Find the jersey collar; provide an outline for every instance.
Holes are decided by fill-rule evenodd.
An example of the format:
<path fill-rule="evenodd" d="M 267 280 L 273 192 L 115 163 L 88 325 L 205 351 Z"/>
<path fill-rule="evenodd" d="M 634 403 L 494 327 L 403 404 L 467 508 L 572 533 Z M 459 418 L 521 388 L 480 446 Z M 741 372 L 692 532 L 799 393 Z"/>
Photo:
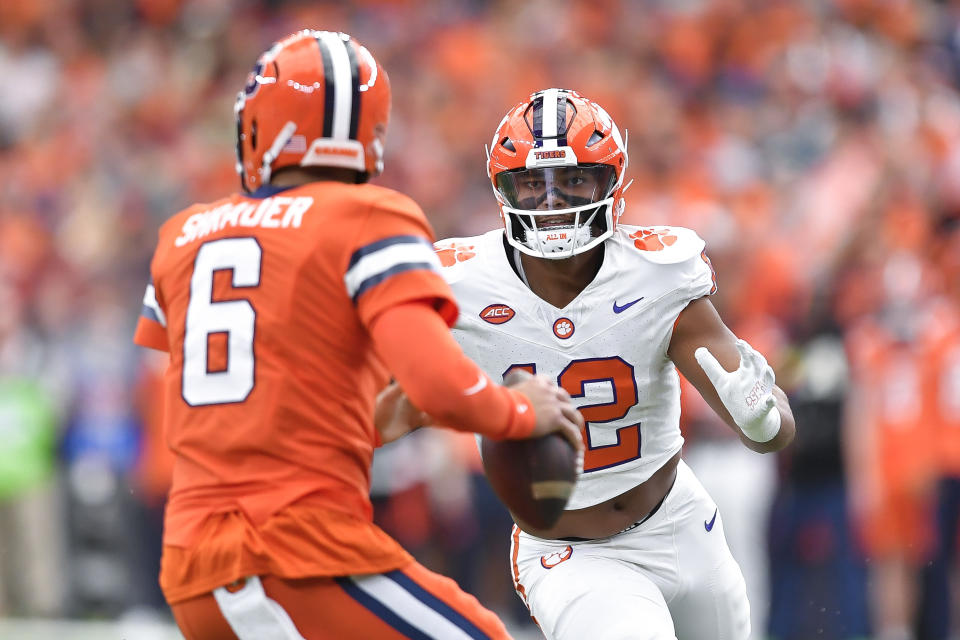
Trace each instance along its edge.
<path fill-rule="evenodd" d="M 267 184 L 260 187 L 253 192 L 246 195 L 246 197 L 256 199 L 262 199 L 273 196 L 279 193 L 292 188 L 298 185 L 279 186 Z"/>

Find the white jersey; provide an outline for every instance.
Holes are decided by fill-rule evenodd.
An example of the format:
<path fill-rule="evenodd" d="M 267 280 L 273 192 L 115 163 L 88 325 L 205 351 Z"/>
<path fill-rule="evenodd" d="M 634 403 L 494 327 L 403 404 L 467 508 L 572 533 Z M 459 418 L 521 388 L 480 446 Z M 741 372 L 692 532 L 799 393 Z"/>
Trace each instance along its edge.
<path fill-rule="evenodd" d="M 679 428 L 680 394 L 678 374 L 667 353 L 675 320 L 690 301 L 716 291 L 714 273 L 704 252 L 704 242 L 693 230 L 677 227 L 644 228 L 622 225 L 606 242 L 603 264 L 594 280 L 566 307 L 559 309 L 540 299 L 522 281 L 509 264 L 501 228 L 475 237 L 443 240 L 436 244 L 444 275 L 455 293 L 461 311 L 452 333 L 465 352 L 496 380 L 517 367 L 548 376 L 568 391 L 586 420 L 584 470 L 566 508 L 579 509 L 603 502 L 644 482 L 681 448 L 683 441 Z"/>

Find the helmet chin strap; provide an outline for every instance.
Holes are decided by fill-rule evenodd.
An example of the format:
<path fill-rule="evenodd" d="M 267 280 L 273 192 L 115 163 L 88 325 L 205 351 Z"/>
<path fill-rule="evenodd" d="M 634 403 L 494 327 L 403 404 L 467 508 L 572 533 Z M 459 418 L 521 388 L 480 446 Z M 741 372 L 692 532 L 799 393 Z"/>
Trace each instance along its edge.
<path fill-rule="evenodd" d="M 270 183 L 272 172 L 272 165 L 283 148 L 294 134 L 297 128 L 296 122 L 288 121 L 280 131 L 267 151 L 263 154 L 262 166 L 259 170 L 261 180 L 260 185 L 263 186 Z"/>
<path fill-rule="evenodd" d="M 513 254 L 514 262 L 516 266 L 518 274 L 521 280 L 525 286 L 529 289 L 531 288 L 526 275 L 522 262 L 521 256 L 521 252 L 515 247 L 513 249 Z"/>

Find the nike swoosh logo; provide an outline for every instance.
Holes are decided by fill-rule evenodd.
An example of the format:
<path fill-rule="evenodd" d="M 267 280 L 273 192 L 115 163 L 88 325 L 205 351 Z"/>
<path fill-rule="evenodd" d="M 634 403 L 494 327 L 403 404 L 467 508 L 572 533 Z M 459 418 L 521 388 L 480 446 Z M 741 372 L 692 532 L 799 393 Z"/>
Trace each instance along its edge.
<path fill-rule="evenodd" d="M 633 301 L 627 303 L 621 306 L 618 305 L 616 301 L 614 301 L 613 306 L 613 313 L 617 314 L 621 313 L 632 306 L 644 299 L 644 296 L 641 297 Z"/>
<path fill-rule="evenodd" d="M 715 523 L 717 515 L 717 510 L 716 508 L 712 518 L 709 522 L 704 521 L 704 525 L 707 532 L 711 531 Z"/>
<path fill-rule="evenodd" d="M 469 396 L 473 395 L 479 392 L 484 389 L 487 385 L 487 377 L 481 374 L 476 384 L 464 390 L 464 395 Z"/>

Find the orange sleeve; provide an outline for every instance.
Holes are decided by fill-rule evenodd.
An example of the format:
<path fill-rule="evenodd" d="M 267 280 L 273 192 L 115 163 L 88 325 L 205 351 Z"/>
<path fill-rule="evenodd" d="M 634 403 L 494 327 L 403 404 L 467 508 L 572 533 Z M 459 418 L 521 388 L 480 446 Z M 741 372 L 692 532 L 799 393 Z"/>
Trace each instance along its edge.
<path fill-rule="evenodd" d="M 379 313 L 392 306 L 418 300 L 426 301 L 437 310 L 450 327 L 455 322 L 458 312 L 454 296 L 440 272 L 440 265 L 434 250 L 432 229 L 418 205 L 402 194 L 393 192 L 370 205 L 367 217 L 353 241 L 345 271 L 344 280 L 348 294 L 355 304 L 360 319 L 368 328 Z"/>
<path fill-rule="evenodd" d="M 133 340 L 138 345 L 162 351 L 169 351 L 167 335 L 165 328 L 157 322 L 145 317 L 141 316 L 138 321 Z"/>
<path fill-rule="evenodd" d="M 161 306 L 158 301 L 152 278 L 147 286 L 140 315 L 134 336 L 134 342 L 138 345 L 163 351 L 169 351 L 168 338 L 166 328 L 166 318 Z"/>
<path fill-rule="evenodd" d="M 450 333 L 444 319 L 436 310 L 420 301 L 393 306 L 379 314 L 370 331 L 377 353 L 413 404 L 430 415 L 442 424 L 458 430 L 479 433 L 495 439 L 520 438 L 529 437 L 534 428 L 535 414 L 526 397 L 522 393 L 494 383 L 476 364 L 465 355 Z"/>

